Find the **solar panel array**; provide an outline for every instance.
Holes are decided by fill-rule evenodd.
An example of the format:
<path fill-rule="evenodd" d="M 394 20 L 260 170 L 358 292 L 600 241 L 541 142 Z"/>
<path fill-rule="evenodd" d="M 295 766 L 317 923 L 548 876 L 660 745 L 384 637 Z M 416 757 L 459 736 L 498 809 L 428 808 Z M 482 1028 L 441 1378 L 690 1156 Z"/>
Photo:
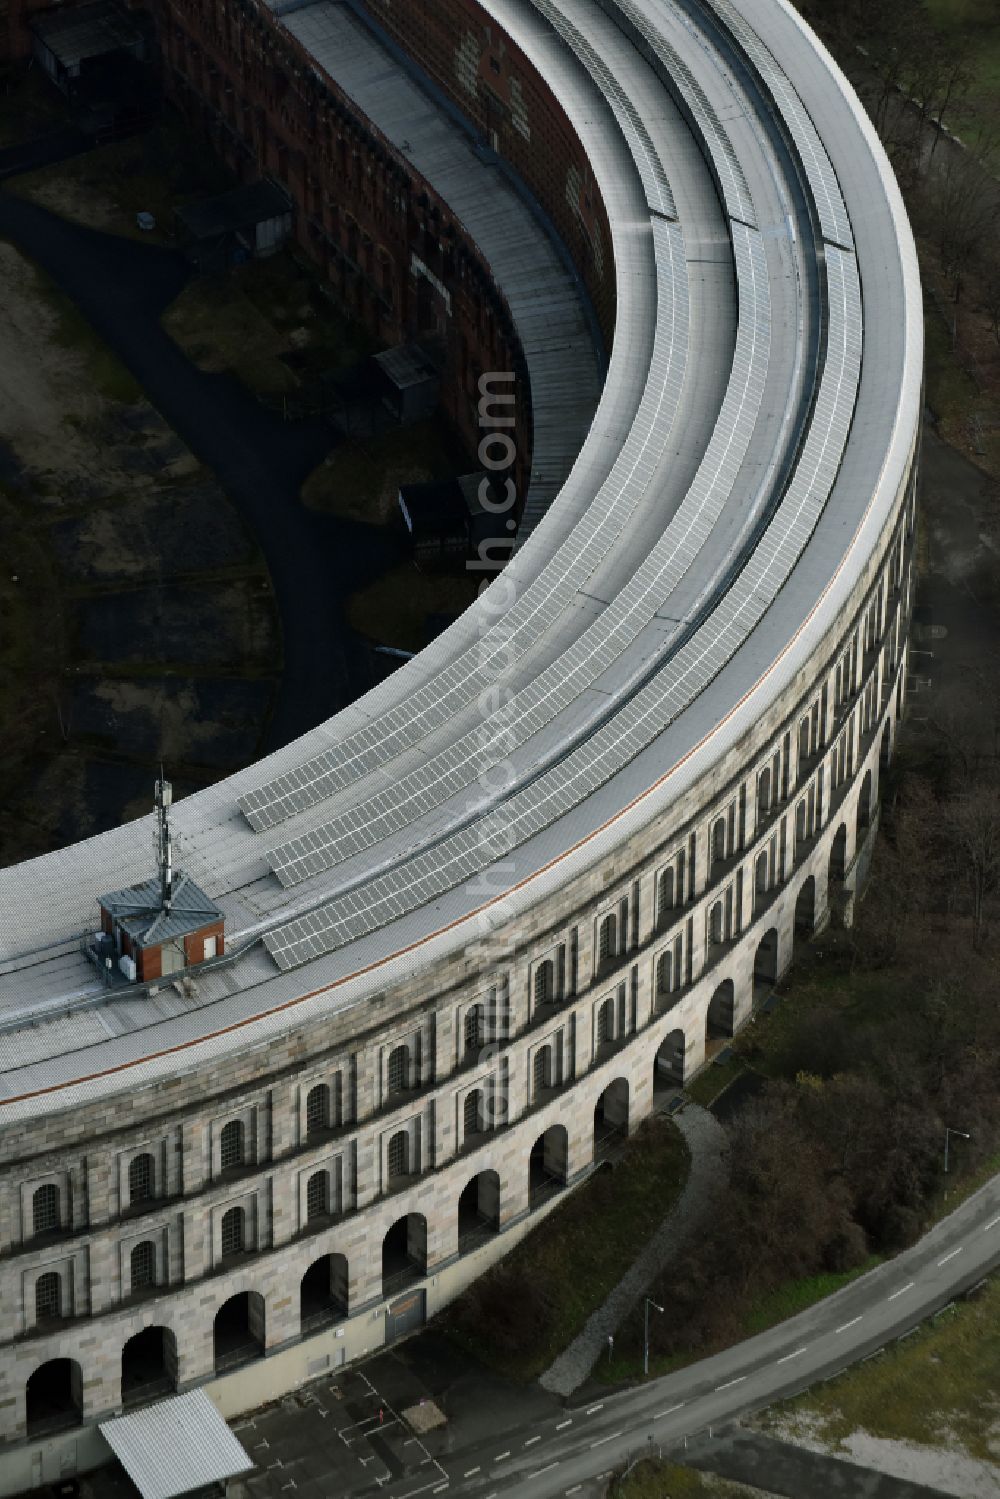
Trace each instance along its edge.
<path fill-rule="evenodd" d="M 619 26 L 624 18 L 641 51 L 673 97 L 678 98 L 690 117 L 709 154 L 728 216 L 754 227 L 757 223 L 751 194 L 733 144 L 699 81 L 667 40 L 630 0 L 597 0 Z"/>
<path fill-rule="evenodd" d="M 786 124 L 796 152 L 804 168 L 825 239 L 846 248 L 853 248 L 854 240 L 850 221 L 838 179 L 814 124 L 799 95 L 770 51 L 730 0 L 709 0 L 710 4 L 753 65 L 772 97 Z"/>
<path fill-rule="evenodd" d="M 572 23 L 552 0 L 530 0 L 536 10 L 544 16 L 585 66 L 612 109 L 627 140 L 642 181 L 648 204 L 653 211 L 670 218 L 676 218 L 676 208 L 666 173 L 644 123 L 624 89 L 592 45 Z"/>
<path fill-rule="evenodd" d="M 786 581 L 816 526 L 837 474 L 853 416 L 860 377 L 862 345 L 861 289 L 854 256 L 831 245 L 826 256 L 826 347 L 824 364 L 808 430 L 794 471 L 775 514 L 741 574 L 709 618 L 641 691 L 582 745 L 493 810 L 385 873 L 333 898 L 266 934 L 264 942 L 279 968 L 285 971 L 353 941 L 435 898 L 504 857 L 593 794 L 647 747 L 703 691 L 749 636 Z"/>
<path fill-rule="evenodd" d="M 500 745 L 504 759 L 573 703 L 614 663 L 661 609 L 699 554 L 731 493 L 750 442 L 765 387 L 770 339 L 770 295 L 764 247 L 758 232 L 736 223 L 732 228 L 739 289 L 739 316 L 736 346 L 726 394 L 707 448 L 688 491 L 669 524 L 623 590 L 576 641 L 491 718 L 382 791 L 363 800 L 329 822 L 286 843 L 267 856 L 274 871 L 286 888 L 369 848 L 473 783 L 484 767 L 484 742 Z M 650 381 L 638 418 L 662 453 L 669 429 L 657 418 L 663 391 Z M 609 709 L 635 689 L 635 683 L 625 680 L 615 692 L 605 684 Z M 679 623 L 660 649 L 664 657 L 682 627 Z M 542 762 L 535 759 L 528 774 L 536 774 Z"/>

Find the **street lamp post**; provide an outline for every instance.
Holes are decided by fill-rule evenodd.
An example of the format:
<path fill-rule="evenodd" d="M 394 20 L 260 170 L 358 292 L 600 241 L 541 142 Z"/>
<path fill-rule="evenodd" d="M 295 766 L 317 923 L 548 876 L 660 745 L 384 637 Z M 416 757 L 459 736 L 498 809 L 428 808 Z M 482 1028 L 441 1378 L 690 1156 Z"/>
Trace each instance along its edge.
<path fill-rule="evenodd" d="M 644 1303 L 644 1375 L 648 1375 L 649 1365 L 649 1309 L 651 1305 L 660 1314 L 664 1313 L 664 1308 L 646 1296 Z"/>
<path fill-rule="evenodd" d="M 945 1134 L 944 1167 L 944 1173 L 947 1174 L 949 1170 L 949 1150 L 950 1138 L 954 1136 L 968 1140 L 971 1135 L 967 1132 L 946 1127 Z"/>

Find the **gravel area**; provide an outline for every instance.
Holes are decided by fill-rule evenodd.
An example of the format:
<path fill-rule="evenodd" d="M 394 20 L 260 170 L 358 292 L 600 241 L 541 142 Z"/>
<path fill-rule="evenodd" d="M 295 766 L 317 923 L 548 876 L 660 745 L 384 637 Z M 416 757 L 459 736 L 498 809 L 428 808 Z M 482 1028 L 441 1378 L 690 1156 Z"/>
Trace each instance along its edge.
<path fill-rule="evenodd" d="M 728 1138 L 724 1129 L 709 1111 L 690 1103 L 673 1118 L 690 1151 L 690 1174 L 680 1197 L 660 1227 L 600 1308 L 593 1313 L 581 1332 L 545 1372 L 538 1381 L 548 1392 L 568 1397 L 586 1380 L 599 1356 L 606 1350 L 608 1336 L 615 1334 L 627 1314 L 659 1272 L 676 1254 L 685 1238 L 703 1220 L 728 1181 Z"/>

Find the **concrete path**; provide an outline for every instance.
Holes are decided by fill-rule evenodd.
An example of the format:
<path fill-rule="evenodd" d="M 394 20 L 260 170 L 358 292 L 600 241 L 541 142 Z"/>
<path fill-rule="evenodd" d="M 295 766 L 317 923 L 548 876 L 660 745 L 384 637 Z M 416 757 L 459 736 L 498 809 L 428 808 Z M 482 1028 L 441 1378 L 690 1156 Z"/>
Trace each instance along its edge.
<path fill-rule="evenodd" d="M 567 1397 L 585 1381 L 598 1358 L 606 1351 L 608 1336 L 616 1333 L 623 1320 L 663 1267 L 675 1256 L 684 1239 L 701 1222 L 728 1181 L 728 1140 L 725 1130 L 709 1111 L 690 1102 L 674 1119 L 689 1148 L 691 1161 L 688 1179 L 680 1196 L 661 1226 L 600 1308 L 592 1315 L 581 1332 L 539 1379 L 544 1390 Z"/>
<path fill-rule="evenodd" d="M 876 1471 L 838 1457 L 816 1453 L 756 1432 L 730 1429 L 711 1438 L 703 1435 L 671 1453 L 675 1461 L 786 1499 L 799 1499 L 805 1495 L 820 1495 L 827 1499 L 948 1499 L 945 1491 Z"/>

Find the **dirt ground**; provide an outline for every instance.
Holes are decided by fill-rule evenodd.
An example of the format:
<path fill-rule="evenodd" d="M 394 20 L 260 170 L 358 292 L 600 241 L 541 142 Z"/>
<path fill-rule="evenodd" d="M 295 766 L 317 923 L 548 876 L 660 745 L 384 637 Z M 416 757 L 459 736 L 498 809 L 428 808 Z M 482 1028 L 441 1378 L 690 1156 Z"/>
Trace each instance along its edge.
<path fill-rule="evenodd" d="M 0 242 L 4 335 L 0 340 L 0 529 L 4 538 L 0 591 L 0 757 L 4 794 L 0 808 L 0 863 L 10 863 L 148 809 L 154 765 L 160 754 L 169 757 L 180 792 L 211 780 L 256 753 L 282 661 L 270 584 L 252 539 L 216 483 L 139 393 L 133 381 L 40 273 L 11 244 Z"/>

